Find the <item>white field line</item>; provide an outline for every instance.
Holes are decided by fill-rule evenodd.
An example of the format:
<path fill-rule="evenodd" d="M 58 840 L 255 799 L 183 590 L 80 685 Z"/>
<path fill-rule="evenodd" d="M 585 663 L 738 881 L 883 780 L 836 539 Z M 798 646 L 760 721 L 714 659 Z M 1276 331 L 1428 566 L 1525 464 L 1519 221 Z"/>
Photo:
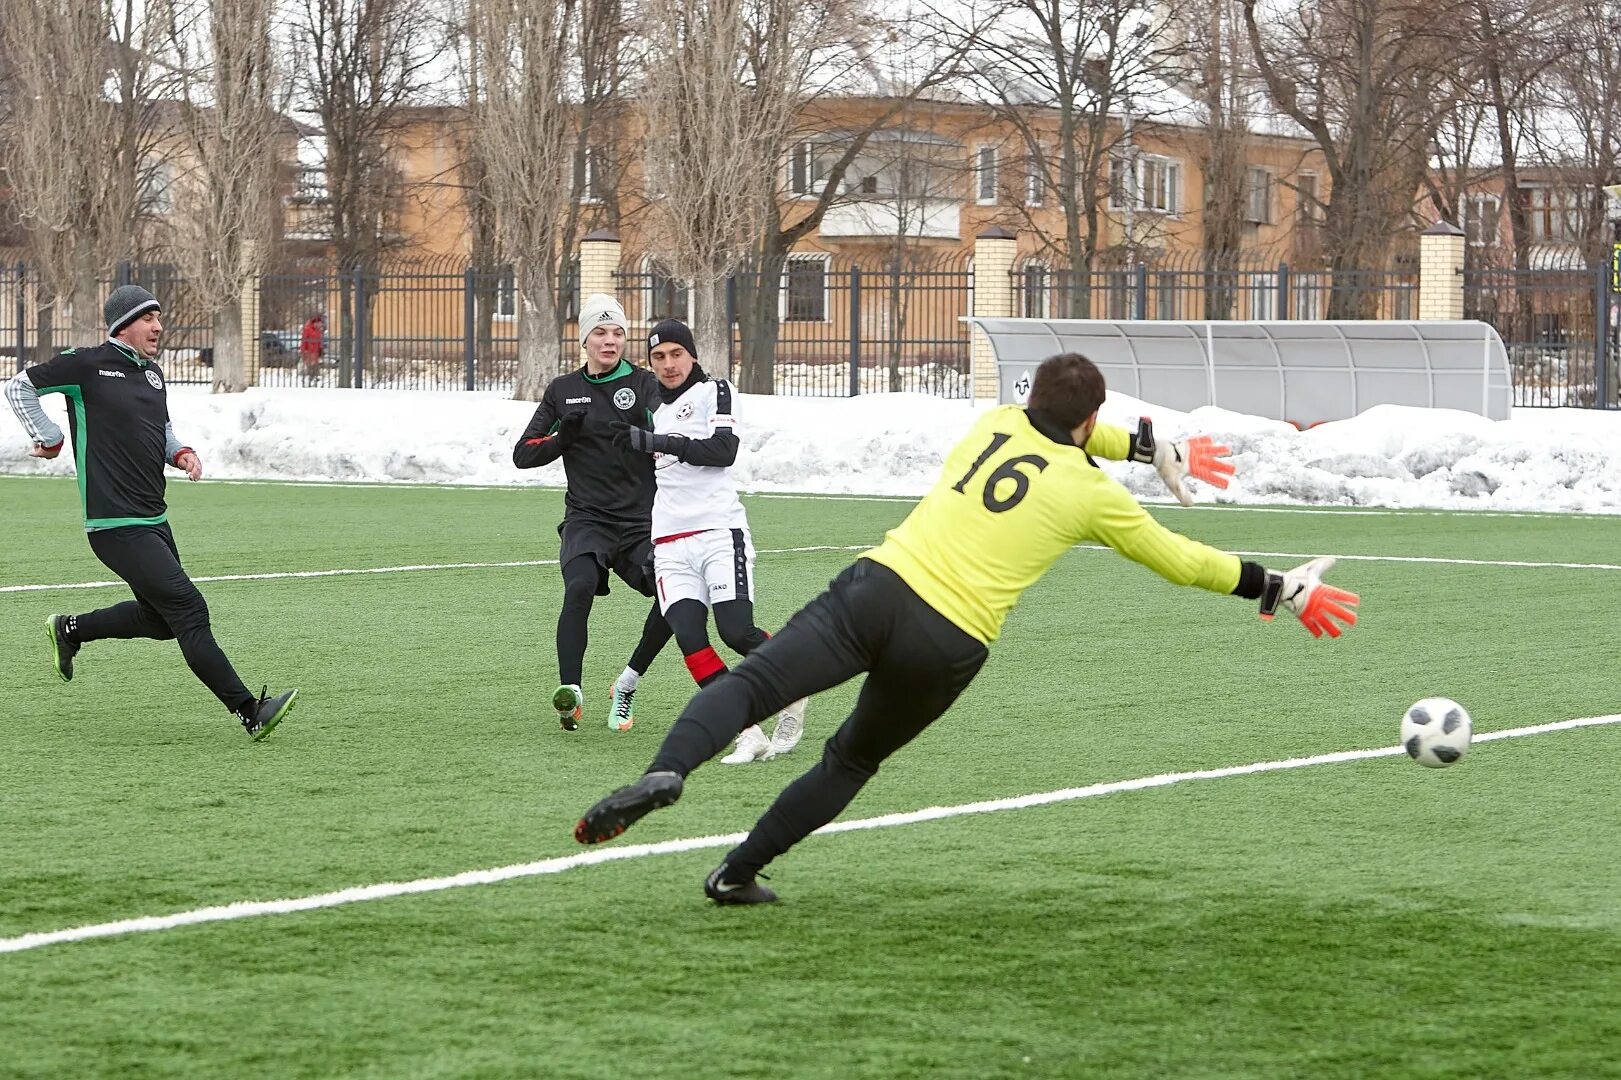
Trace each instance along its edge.
<path fill-rule="evenodd" d="M 195 583 L 257 581 L 474 569 L 515 568 L 558 565 L 556 559 L 494 562 L 474 562 L 408 565 L 368 568 L 345 568 L 310 571 L 271 572 L 194 577 Z M 125 586 L 123 581 L 93 581 L 55 584 L 29 584 L 0 586 L 0 594 L 9 593 L 75 590 Z M 871 544 L 844 546 L 813 546 L 761 550 L 756 554 L 763 555 L 810 553 L 832 551 L 843 552 L 867 550 Z"/>
<path fill-rule="evenodd" d="M 197 583 L 256 581 L 494 568 L 515 568 L 557 565 L 557 559 L 497 562 L 474 562 L 394 566 L 207 576 L 192 578 Z M 1437 564 L 1484 567 L 1621 571 L 1621 564 L 1468 559 L 1462 558 L 1341 554 L 1334 557 L 1343 561 Z M 92 589 L 124 586 L 123 581 L 92 581 L 72 583 L 0 585 L 0 594 Z M 821 545 L 761 550 L 756 554 L 763 555 L 862 551 L 874 546 L 870 543 L 855 545 Z M 1318 553 L 1232 550 L 1232 554 L 1248 557 L 1309 560 L 1318 557 Z M 1085 552 L 1102 552 L 1110 549 L 1092 544 L 1082 544 L 1073 549 Z"/>
<path fill-rule="evenodd" d="M 413 881 L 372 884 L 304 897 L 269 901 L 243 901 L 160 916 L 147 916 L 0 939 L 0 954 L 20 952 L 52 945 L 209 923 L 309 911 L 392 897 L 441 891 L 559 873 L 584 866 L 628 859 L 734 846 L 744 840 L 743 832 L 606 848 L 596 848 L 573 855 Z M 1403 747 L 1391 746 L 1192 771 L 1170 773 L 974 803 L 929 808 L 832 823 L 816 831 L 823 834 L 895 827 L 964 816 L 1025 808 L 1186 783 L 1403 755 Z M 1608 714 L 1478 734 L 1473 742 L 1488 742 L 1621 722 L 1621 714 Z"/>

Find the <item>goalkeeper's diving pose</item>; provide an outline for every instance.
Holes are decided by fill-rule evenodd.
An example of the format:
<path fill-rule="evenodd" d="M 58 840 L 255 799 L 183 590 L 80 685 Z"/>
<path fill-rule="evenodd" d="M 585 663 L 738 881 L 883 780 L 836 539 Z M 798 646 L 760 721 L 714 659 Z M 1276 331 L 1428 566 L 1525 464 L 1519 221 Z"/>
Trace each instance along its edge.
<path fill-rule="evenodd" d="M 775 636 L 751 652 L 729 677 L 701 690 L 684 709 L 643 777 L 591 806 L 574 830 L 586 845 L 610 840 L 649 812 L 679 799 L 686 777 L 747 727 L 790 702 L 867 673 L 853 711 L 826 744 L 820 761 L 786 788 L 746 837 L 705 880 L 705 894 L 720 904 L 751 904 L 777 899 L 756 877 L 771 861 L 840 813 L 886 760 L 946 711 L 977 674 L 1012 605 L 1067 549 L 1083 541 L 1098 541 L 1175 583 L 1258 601 L 1263 619 L 1281 610 L 1298 617 L 1313 635 L 1336 637 L 1355 620 L 1356 596 L 1321 581 L 1334 560 L 1323 557 L 1282 573 L 1186 538 L 1160 525 L 1117 483 L 1100 470 L 1090 454 L 1158 461 L 1178 481 L 1197 467 L 1208 473 L 1219 448 L 1131 446 L 1124 430 L 1098 428 L 1097 412 L 1105 397 L 1105 379 L 1088 359 L 1072 352 L 1047 359 L 1036 372 L 1027 407 L 1005 406 L 986 413 L 948 455 L 940 478 L 902 524 L 848 567 Z"/>

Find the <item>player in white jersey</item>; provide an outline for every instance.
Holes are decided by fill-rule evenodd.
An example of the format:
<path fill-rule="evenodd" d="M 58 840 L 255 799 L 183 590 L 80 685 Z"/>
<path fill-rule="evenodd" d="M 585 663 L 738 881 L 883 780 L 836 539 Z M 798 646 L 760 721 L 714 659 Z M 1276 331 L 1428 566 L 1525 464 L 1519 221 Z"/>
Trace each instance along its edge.
<path fill-rule="evenodd" d="M 711 379 L 697 363 L 696 345 L 686 324 L 668 319 L 653 327 L 648 339 L 650 364 L 660 384 L 660 404 L 654 412 L 652 432 L 621 423 L 614 426 L 616 440 L 633 449 L 653 453 L 656 485 L 652 519 L 656 597 L 696 682 L 701 688 L 724 675 L 728 669 L 710 644 L 707 627 L 711 610 L 722 641 L 744 656 L 769 638 L 753 621 L 754 553 L 746 515 L 730 473 L 740 443 L 734 429 L 733 390 L 727 381 Z M 770 739 L 756 725 L 739 734 L 736 751 L 722 760 L 733 765 L 767 759 L 791 750 L 801 740 L 806 701 L 800 699 L 782 711 Z"/>

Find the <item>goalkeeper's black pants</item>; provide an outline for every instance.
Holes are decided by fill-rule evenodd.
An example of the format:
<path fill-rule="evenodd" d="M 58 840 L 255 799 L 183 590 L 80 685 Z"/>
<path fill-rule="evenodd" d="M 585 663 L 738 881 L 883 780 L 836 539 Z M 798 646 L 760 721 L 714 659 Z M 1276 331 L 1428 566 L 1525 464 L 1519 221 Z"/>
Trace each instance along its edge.
<path fill-rule="evenodd" d="M 740 732 L 793 702 L 867 673 L 854 709 L 826 744 L 820 761 L 783 791 L 740 846 L 727 855 L 727 880 L 745 881 L 801 839 L 837 816 L 886 760 L 944 713 L 974 678 L 987 657 L 986 646 L 923 602 L 891 569 L 863 558 L 841 573 L 823 593 L 790 619 L 783 629 L 753 651 L 726 677 L 704 688 L 692 699 L 666 738 L 648 771 L 673 771 L 685 776 L 726 747 Z"/>
<path fill-rule="evenodd" d="M 212 634 L 208 607 L 204 598 L 181 566 L 173 535 L 167 523 L 90 531 L 87 535 L 91 549 L 99 560 L 130 587 L 136 599 L 72 617 L 69 639 L 81 643 L 104 639 L 177 639 L 186 662 L 195 675 L 229 709 L 236 713 L 254 701 Z"/>

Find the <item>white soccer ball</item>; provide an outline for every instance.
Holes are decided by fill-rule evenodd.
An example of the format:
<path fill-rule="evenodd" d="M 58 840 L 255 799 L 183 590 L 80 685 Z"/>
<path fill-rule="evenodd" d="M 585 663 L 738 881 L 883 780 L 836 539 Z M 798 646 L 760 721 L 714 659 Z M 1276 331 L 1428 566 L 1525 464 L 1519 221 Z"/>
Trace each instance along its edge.
<path fill-rule="evenodd" d="M 1457 763 L 1466 755 L 1472 738 L 1472 719 L 1465 708 L 1453 699 L 1437 697 L 1423 699 L 1413 704 L 1403 716 L 1400 728 L 1401 743 L 1407 752 L 1418 764 L 1431 768 L 1443 768 Z"/>

